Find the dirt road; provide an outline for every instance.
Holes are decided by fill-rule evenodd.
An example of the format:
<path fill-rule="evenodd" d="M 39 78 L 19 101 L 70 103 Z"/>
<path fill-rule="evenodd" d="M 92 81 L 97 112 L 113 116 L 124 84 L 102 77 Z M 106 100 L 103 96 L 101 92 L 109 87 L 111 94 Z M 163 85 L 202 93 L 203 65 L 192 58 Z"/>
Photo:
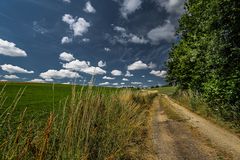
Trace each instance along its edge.
<path fill-rule="evenodd" d="M 153 140 L 156 154 L 158 159 L 165 160 L 206 160 L 229 159 L 240 160 L 240 139 L 236 136 L 229 132 L 221 128 L 199 116 L 195 114 L 183 107 L 173 102 L 170 98 L 165 95 L 162 95 L 157 97 L 154 101 L 154 108 L 152 124 Z"/>

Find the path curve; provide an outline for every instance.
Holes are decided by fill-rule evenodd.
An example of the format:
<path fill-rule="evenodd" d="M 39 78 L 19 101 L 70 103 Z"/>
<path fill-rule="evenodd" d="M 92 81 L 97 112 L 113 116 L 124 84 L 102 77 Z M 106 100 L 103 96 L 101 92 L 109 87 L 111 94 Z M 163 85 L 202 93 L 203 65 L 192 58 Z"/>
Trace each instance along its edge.
<path fill-rule="evenodd" d="M 177 160 L 181 159 L 185 160 L 189 159 L 193 160 L 218 159 L 229 159 L 240 160 L 240 140 L 237 136 L 205 119 L 172 101 L 167 95 L 161 95 L 154 99 L 154 111 L 152 125 L 153 123 L 153 140 L 158 159 L 165 160 Z M 164 109 L 159 102 L 160 99 L 162 99 L 168 104 L 167 107 L 168 107 L 182 117 L 182 121 L 170 119 Z"/>

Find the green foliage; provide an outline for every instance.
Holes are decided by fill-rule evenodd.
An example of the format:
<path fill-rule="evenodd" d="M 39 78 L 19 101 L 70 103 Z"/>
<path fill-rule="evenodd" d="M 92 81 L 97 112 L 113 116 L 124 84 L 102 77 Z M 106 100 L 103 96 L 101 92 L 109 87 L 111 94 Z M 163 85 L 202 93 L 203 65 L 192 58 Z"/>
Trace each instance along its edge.
<path fill-rule="evenodd" d="M 238 123 L 240 122 L 240 115 L 238 114 L 240 110 L 240 26 L 239 28 L 240 20 L 240 0 L 212 0 L 208 1 L 202 0 L 188 0 L 185 5 L 186 12 L 182 16 L 179 22 L 178 34 L 180 38 L 179 42 L 173 46 L 168 64 L 169 71 L 167 79 L 170 83 L 178 85 L 184 90 L 190 89 L 196 92 L 201 93 L 210 106 L 212 111 L 217 113 L 224 119 L 228 121 L 234 121 Z"/>
<path fill-rule="evenodd" d="M 214 112 L 211 112 L 209 107 L 205 102 L 201 94 L 196 92 L 190 91 L 192 90 L 188 90 L 182 91 L 183 90 L 179 90 L 173 94 L 172 97 L 173 99 L 177 100 L 177 102 L 184 106 L 188 107 L 191 110 L 205 117 L 210 117 L 215 118 L 217 119 L 215 115 L 211 114 Z"/>

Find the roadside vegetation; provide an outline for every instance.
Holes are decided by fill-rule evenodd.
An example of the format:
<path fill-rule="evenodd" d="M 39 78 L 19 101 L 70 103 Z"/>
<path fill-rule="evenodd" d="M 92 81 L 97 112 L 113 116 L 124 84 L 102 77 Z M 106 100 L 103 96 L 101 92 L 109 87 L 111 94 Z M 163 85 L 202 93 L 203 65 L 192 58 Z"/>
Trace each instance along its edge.
<path fill-rule="evenodd" d="M 148 144 L 149 136 L 148 130 L 149 120 L 149 111 L 153 98 L 157 95 L 153 94 L 142 94 L 141 92 L 127 89 L 119 90 L 108 88 L 100 88 L 84 86 L 57 86 L 60 87 L 66 87 L 66 96 L 61 96 L 53 100 L 53 95 L 42 92 L 50 84 L 28 84 L 26 89 L 26 84 L 19 85 L 23 88 L 18 91 L 14 98 L 11 98 L 11 104 L 8 95 L 12 95 L 14 92 L 9 93 L 7 88 L 8 84 L 2 87 L 0 94 L 0 105 L 1 109 L 0 116 L 0 159 L 36 159 L 40 160 L 51 159 L 85 159 L 100 160 L 107 159 L 111 160 L 120 159 L 153 159 L 151 145 Z M 31 105 L 25 107 L 21 102 L 22 98 L 27 97 L 28 89 L 34 88 L 35 85 L 39 85 L 41 90 L 33 90 L 31 97 L 33 102 L 37 102 L 34 97 L 36 93 L 41 92 L 38 96 L 38 102 L 44 101 L 43 96 L 51 97 L 48 102 L 46 106 L 36 105 L 40 109 L 45 110 L 48 105 L 53 105 L 44 114 L 45 116 L 38 116 L 34 117 L 29 115 L 36 114 L 40 111 L 31 109 Z M 52 88 L 50 92 L 56 94 L 58 89 Z M 20 114 L 17 116 L 15 111 Z M 18 104 L 22 106 L 19 108 Z M 31 101 L 29 98 L 29 104 Z"/>
<path fill-rule="evenodd" d="M 236 134 L 240 136 L 240 132 L 239 121 L 234 121 L 236 122 L 230 121 L 226 121 L 222 116 L 218 115 L 215 111 L 211 110 L 211 108 L 204 97 L 199 93 L 194 92 L 191 90 L 182 90 L 178 87 L 177 86 L 173 87 L 169 86 L 163 86 L 165 87 L 161 87 L 157 88 L 160 94 L 164 94 L 167 95 L 173 100 L 180 105 L 186 107 L 193 112 L 194 112 L 219 125 L 225 128 L 229 129 L 233 132 L 238 133 Z M 178 116 L 178 114 L 171 111 L 171 107 L 167 107 L 167 105 L 170 105 L 164 100 L 165 99 L 160 97 L 160 104 L 173 119 L 180 120 L 180 122 L 182 118 Z"/>
<path fill-rule="evenodd" d="M 240 128 L 240 54 L 240 31 L 239 27 L 240 21 L 240 0 L 213 0 L 209 1 L 201 0 L 188 0 L 185 5 L 186 12 L 180 17 L 178 34 L 180 41 L 172 47 L 169 60 L 167 64 L 169 69 L 167 79 L 171 84 L 179 87 L 179 91 L 175 97 L 179 100 L 187 103 L 191 106 L 192 110 L 196 111 L 205 115 L 215 117 L 215 118 L 230 124 L 235 128 Z"/>
<path fill-rule="evenodd" d="M 234 121 L 230 120 L 232 121 L 227 120 L 222 116 L 216 113 L 219 111 L 215 110 L 212 110 L 210 105 L 209 105 L 205 99 L 201 94 L 197 94 L 197 93 L 190 90 L 188 91 L 182 91 L 178 90 L 178 91 L 174 93 L 171 97 L 176 102 L 182 106 L 184 106 L 191 110 L 192 111 L 204 117 L 221 126 L 225 128 L 227 128 L 236 133 L 240 136 L 240 127 L 239 123 L 240 123 L 239 119 L 237 119 Z M 240 114 L 238 113 L 233 113 L 229 112 L 229 114 Z"/>
<path fill-rule="evenodd" d="M 176 92 L 177 88 L 178 87 L 168 86 L 161 86 L 163 87 L 159 87 L 152 90 L 158 90 L 159 92 L 159 93 L 168 95 L 172 95 Z"/>

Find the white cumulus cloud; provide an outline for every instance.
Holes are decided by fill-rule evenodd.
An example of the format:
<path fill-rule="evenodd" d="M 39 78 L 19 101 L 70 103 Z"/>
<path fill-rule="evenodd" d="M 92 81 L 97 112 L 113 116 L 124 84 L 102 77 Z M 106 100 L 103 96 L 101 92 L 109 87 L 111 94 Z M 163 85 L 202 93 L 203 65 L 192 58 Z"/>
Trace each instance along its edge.
<path fill-rule="evenodd" d="M 112 50 L 109 48 L 105 47 L 104 49 L 106 52 L 110 52 Z"/>
<path fill-rule="evenodd" d="M 126 71 L 125 77 L 132 77 L 135 76 L 128 71 Z"/>
<path fill-rule="evenodd" d="M 76 22 L 75 21 L 75 20 L 70 14 L 66 14 L 62 17 L 62 21 L 70 25 L 71 25 Z"/>
<path fill-rule="evenodd" d="M 88 13 L 96 13 L 96 11 L 94 7 L 92 5 L 90 1 L 88 1 L 87 3 L 86 1 L 85 8 L 83 10 Z"/>
<path fill-rule="evenodd" d="M 67 3 L 71 3 L 71 0 L 63 0 L 63 2 Z"/>
<path fill-rule="evenodd" d="M 82 71 L 82 69 L 88 68 L 90 64 L 90 62 L 77 60 L 75 60 L 68 63 L 64 64 L 63 63 L 63 68 L 71 70 L 80 71 Z"/>
<path fill-rule="evenodd" d="M 124 81 L 130 81 L 126 78 L 121 79 Z"/>
<path fill-rule="evenodd" d="M 106 71 L 102 69 L 99 67 L 89 66 L 91 67 L 84 68 L 81 70 L 82 72 L 92 75 L 101 75 L 106 74 Z"/>
<path fill-rule="evenodd" d="M 65 82 L 61 84 L 69 85 L 72 83 L 69 82 Z"/>
<path fill-rule="evenodd" d="M 65 64 L 63 64 L 63 68 L 70 70 L 82 72 L 92 75 L 99 75 L 106 74 L 106 71 L 102 69 L 99 67 L 90 66 L 90 62 L 88 61 L 81 61 L 77 59 L 75 60 Z"/>
<path fill-rule="evenodd" d="M 138 61 L 137 61 L 132 64 L 128 66 L 128 70 L 138 70 L 147 69 L 148 67 L 148 65 L 144 63 L 140 60 Z"/>
<path fill-rule="evenodd" d="M 102 60 L 98 62 L 98 66 L 101 67 L 105 67 L 106 66 L 106 62 L 103 62 Z"/>
<path fill-rule="evenodd" d="M 86 33 L 87 32 L 89 27 L 90 27 L 90 23 L 87 22 L 87 20 L 86 22 L 84 18 L 78 18 L 78 19 L 74 24 L 73 22 L 72 28 L 74 32 L 74 35 L 77 36 L 81 36 L 84 34 L 82 33 Z"/>
<path fill-rule="evenodd" d="M 46 83 L 46 81 L 42 79 L 33 79 L 28 82 L 37 83 Z"/>
<path fill-rule="evenodd" d="M 0 66 L 2 70 L 7 72 L 11 74 L 16 73 L 22 73 L 31 74 L 35 72 L 33 71 L 29 71 L 20 67 L 11 65 L 12 64 L 5 64 Z"/>
<path fill-rule="evenodd" d="M 57 79 L 72 78 L 78 78 L 81 76 L 78 73 L 71 71 L 63 69 L 59 70 L 60 71 L 56 70 L 51 70 L 53 69 L 49 70 L 40 74 L 40 77 L 44 79 Z"/>
<path fill-rule="evenodd" d="M 74 34 L 74 36 L 81 36 L 85 33 L 88 32 L 88 28 L 90 27 L 90 23 L 85 20 L 85 19 L 80 17 L 75 19 L 69 14 L 65 14 L 62 18 L 62 21 L 68 24 L 69 24 L 70 29 L 73 30 Z"/>
<path fill-rule="evenodd" d="M 5 40 L 0 39 L 0 54 L 7 56 L 16 57 L 26 57 L 27 55 L 27 53 L 23 50 L 19 48 L 16 47 L 16 44 L 13 43 Z"/>
<path fill-rule="evenodd" d="M 110 85 L 110 83 L 108 82 L 102 82 L 104 83 L 99 83 L 99 85 Z"/>
<path fill-rule="evenodd" d="M 59 57 L 60 60 L 69 62 L 74 60 L 75 59 L 73 55 L 71 53 L 63 52 L 62 52 Z"/>
<path fill-rule="evenodd" d="M 126 29 L 122 27 L 118 26 L 114 26 L 113 30 L 117 31 L 120 35 L 113 36 L 111 39 L 108 39 L 115 42 L 118 42 L 122 44 L 130 43 L 139 44 L 146 44 L 150 41 L 146 39 L 142 36 L 136 35 L 132 33 L 128 33 Z"/>
<path fill-rule="evenodd" d="M 122 32 L 126 32 L 126 29 L 122 27 L 118 26 L 116 26 L 113 28 L 115 31 Z"/>
<path fill-rule="evenodd" d="M 155 0 L 157 4 L 161 7 L 165 8 L 165 10 L 169 13 L 173 13 L 182 14 L 184 11 L 184 6 L 185 0 Z"/>
<path fill-rule="evenodd" d="M 15 75 L 7 75 L 3 76 L 5 79 L 19 79 L 19 77 Z"/>
<path fill-rule="evenodd" d="M 91 41 L 90 40 L 89 38 L 88 38 L 83 38 L 82 41 L 86 43 Z"/>
<path fill-rule="evenodd" d="M 50 78 L 49 79 L 45 79 L 45 81 L 49 82 L 53 82 L 54 80 Z"/>
<path fill-rule="evenodd" d="M 165 78 L 166 74 L 167 76 L 167 71 L 162 70 L 164 71 L 157 70 L 159 71 L 153 70 L 149 73 L 151 74 L 159 77 Z"/>
<path fill-rule="evenodd" d="M 105 76 L 101 79 L 112 80 L 114 80 L 116 78 L 112 77 Z"/>
<path fill-rule="evenodd" d="M 166 23 L 153 29 L 150 31 L 149 31 L 147 35 L 150 40 L 151 40 L 152 44 L 159 44 L 160 41 L 164 40 L 168 42 L 170 42 L 174 40 L 175 38 L 175 30 L 176 32 L 175 26 L 168 21 Z"/>
<path fill-rule="evenodd" d="M 129 41 L 133 43 L 140 44 L 147 44 L 148 43 L 148 39 L 147 41 L 144 37 L 139 37 L 133 34 L 131 34 L 130 37 Z"/>
<path fill-rule="evenodd" d="M 122 71 L 118 70 L 112 70 L 111 74 L 114 76 L 121 76 L 122 75 Z"/>
<path fill-rule="evenodd" d="M 73 39 L 68 37 L 63 37 L 61 40 L 61 44 L 64 44 L 71 43 Z"/>
<path fill-rule="evenodd" d="M 143 83 L 141 82 L 131 82 L 131 84 L 136 85 L 141 85 Z"/>
<path fill-rule="evenodd" d="M 138 9 L 141 7 L 142 1 L 143 0 L 124 0 L 121 6 L 121 7 L 120 11 L 123 17 L 126 18 L 127 18 L 128 15 L 133 13 Z"/>

